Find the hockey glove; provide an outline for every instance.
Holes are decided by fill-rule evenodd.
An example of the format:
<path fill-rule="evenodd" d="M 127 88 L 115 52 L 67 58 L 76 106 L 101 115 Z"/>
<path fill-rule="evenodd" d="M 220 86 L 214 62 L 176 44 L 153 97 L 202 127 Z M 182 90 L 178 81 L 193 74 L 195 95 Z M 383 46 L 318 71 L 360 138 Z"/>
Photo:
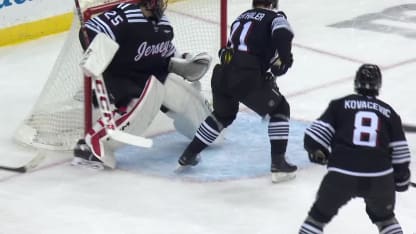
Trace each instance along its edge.
<path fill-rule="evenodd" d="M 309 160 L 314 163 L 316 163 L 322 165 L 326 165 L 328 162 L 328 153 L 325 153 L 321 150 L 315 150 L 317 151 L 309 152 L 308 151 Z"/>
<path fill-rule="evenodd" d="M 272 65 L 270 69 L 272 73 L 273 73 L 275 77 L 284 75 L 292 65 L 293 63 L 293 56 L 291 53 L 290 55 L 287 59 L 283 60 L 280 58 L 277 59 Z"/>
<path fill-rule="evenodd" d="M 224 47 L 219 50 L 218 55 L 220 59 L 221 64 L 229 64 L 231 62 L 234 52 L 232 48 L 224 48 Z"/>
<path fill-rule="evenodd" d="M 267 81 L 274 81 L 272 82 L 276 81 L 276 76 L 271 72 L 266 72 L 265 76 L 264 74 L 264 79 Z"/>
<path fill-rule="evenodd" d="M 185 53 L 180 56 L 182 57 L 175 57 L 175 56 L 170 59 L 168 67 L 168 71 L 176 74 L 191 82 L 194 82 L 199 80 L 205 75 L 209 68 L 212 60 L 211 56 L 206 52 L 202 52 L 195 55 L 189 53 Z"/>
<path fill-rule="evenodd" d="M 410 170 L 407 168 L 402 170 L 399 173 L 395 171 L 394 175 L 395 185 L 395 190 L 398 192 L 403 192 L 408 190 L 410 183 Z"/>

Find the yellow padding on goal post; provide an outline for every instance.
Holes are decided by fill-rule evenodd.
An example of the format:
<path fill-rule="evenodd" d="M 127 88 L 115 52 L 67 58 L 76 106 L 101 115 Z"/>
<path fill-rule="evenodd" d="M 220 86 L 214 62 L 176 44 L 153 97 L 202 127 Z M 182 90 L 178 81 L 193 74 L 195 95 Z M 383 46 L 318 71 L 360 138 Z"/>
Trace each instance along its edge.
<path fill-rule="evenodd" d="M 10 27 L 0 29 L 0 46 L 15 44 L 34 39 L 38 38 L 52 34 L 66 31 L 70 28 L 73 18 L 73 12 L 68 13 L 39 20 Z"/>

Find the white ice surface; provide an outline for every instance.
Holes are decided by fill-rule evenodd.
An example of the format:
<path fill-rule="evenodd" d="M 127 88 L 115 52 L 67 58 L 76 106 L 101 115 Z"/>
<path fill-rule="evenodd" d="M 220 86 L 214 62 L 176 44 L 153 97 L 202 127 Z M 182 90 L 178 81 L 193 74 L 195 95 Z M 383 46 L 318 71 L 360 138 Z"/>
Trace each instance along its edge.
<path fill-rule="evenodd" d="M 128 170 L 103 171 L 99 172 L 75 168 L 69 165 L 70 154 L 48 153 L 48 157 L 38 170 L 27 174 L 17 174 L 0 170 L 0 234 L 7 234 L 154 234 L 176 233 L 181 234 L 242 234 L 265 233 L 293 234 L 297 232 L 311 205 L 326 168 L 313 165 L 300 168 L 295 180 L 280 184 L 271 184 L 269 175 L 218 182 L 204 182 L 179 180 Z M 327 25 L 354 18 L 363 14 L 378 12 L 388 7 L 415 2 L 405 0 L 393 1 L 363 0 L 347 1 L 314 0 L 316 1 L 280 1 L 281 8 L 285 10 L 296 34 L 294 50 L 295 64 L 286 76 L 279 78 L 278 84 L 290 102 L 293 119 L 310 121 L 318 117 L 330 99 L 352 92 L 352 78 L 359 65 L 363 62 L 377 63 L 383 68 L 383 87 L 380 98 L 390 103 L 408 124 L 416 124 L 415 86 L 416 62 L 416 39 L 365 30 L 327 27 Z M 33 152 L 17 146 L 12 142 L 12 136 L 17 127 L 30 110 L 39 94 L 66 35 L 64 33 L 19 45 L 0 48 L 0 98 L 2 130 L 0 136 L 0 164 L 13 163 L 17 165 L 29 159 Z M 377 233 L 375 226 L 371 224 L 364 211 L 364 204 L 357 198 L 341 209 L 339 213 L 325 229 L 326 233 L 340 234 L 363 233 Z M 398 194 L 396 214 L 406 234 L 416 233 L 416 189 L 411 189 L 406 193 Z M 250 5 L 240 0 L 232 0 L 230 9 L 239 9 L 229 13 L 234 16 Z M 413 157 L 416 152 L 416 134 L 407 134 Z M 247 141 L 256 136 L 246 134 Z M 414 162 L 411 169 L 416 173 Z M 414 15 L 415 11 L 408 13 Z"/>

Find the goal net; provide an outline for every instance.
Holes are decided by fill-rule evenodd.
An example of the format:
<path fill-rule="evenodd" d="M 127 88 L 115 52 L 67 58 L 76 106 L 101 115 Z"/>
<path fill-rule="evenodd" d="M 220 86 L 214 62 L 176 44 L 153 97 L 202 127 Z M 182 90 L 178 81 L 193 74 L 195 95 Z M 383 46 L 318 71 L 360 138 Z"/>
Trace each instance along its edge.
<path fill-rule="evenodd" d="M 56 150 L 69 150 L 73 148 L 77 140 L 83 137 L 85 132 L 90 128 L 95 116 L 91 103 L 91 84 L 89 79 L 84 77 L 79 65 L 82 55 L 82 51 L 78 36 L 80 25 L 78 18 L 74 12 L 73 22 L 70 30 L 48 78 L 34 106 L 16 132 L 14 137 L 17 142 L 43 149 Z M 226 35 L 226 26 L 221 26 L 221 16 L 226 16 L 220 9 L 226 9 L 226 0 L 170 0 L 166 14 L 174 28 L 175 37 L 174 42 L 179 52 L 189 52 L 193 53 L 208 52 L 214 59 L 210 70 L 201 80 L 203 93 L 210 101 L 211 97 L 210 78 L 213 66 L 218 61 L 217 52 Z M 129 0 L 116 1 L 90 0 L 79 0 L 85 20 L 111 8 L 118 4 Z"/>

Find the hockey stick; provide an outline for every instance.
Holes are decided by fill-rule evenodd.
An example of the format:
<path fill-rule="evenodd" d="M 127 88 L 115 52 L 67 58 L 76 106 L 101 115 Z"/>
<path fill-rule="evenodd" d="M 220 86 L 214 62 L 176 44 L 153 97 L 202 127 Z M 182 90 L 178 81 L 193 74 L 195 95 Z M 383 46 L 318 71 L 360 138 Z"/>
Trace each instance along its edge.
<path fill-rule="evenodd" d="M 111 106 L 105 85 L 105 83 L 102 76 L 97 76 L 93 78 L 95 87 L 95 91 L 97 100 L 101 115 L 101 118 L 104 123 L 105 129 L 109 137 L 117 141 L 136 146 L 148 148 L 152 146 L 153 140 L 123 132 L 117 128 L 114 118 L 113 110 L 111 110 Z M 90 42 L 83 17 L 80 5 L 78 0 L 74 0 L 77 13 L 80 22 L 82 34 L 86 46 L 90 43 Z"/>
<path fill-rule="evenodd" d="M 407 124 L 402 124 L 403 130 L 406 132 L 412 133 L 416 133 L 416 126 Z"/>
<path fill-rule="evenodd" d="M 416 183 L 414 182 L 410 182 L 410 186 L 415 187 L 416 189 Z"/>
<path fill-rule="evenodd" d="M 41 161 L 45 158 L 45 156 L 41 154 L 37 154 L 35 157 L 25 164 L 21 166 L 15 167 L 4 166 L 0 166 L 0 169 L 5 170 L 16 172 L 24 173 L 38 166 Z"/>

